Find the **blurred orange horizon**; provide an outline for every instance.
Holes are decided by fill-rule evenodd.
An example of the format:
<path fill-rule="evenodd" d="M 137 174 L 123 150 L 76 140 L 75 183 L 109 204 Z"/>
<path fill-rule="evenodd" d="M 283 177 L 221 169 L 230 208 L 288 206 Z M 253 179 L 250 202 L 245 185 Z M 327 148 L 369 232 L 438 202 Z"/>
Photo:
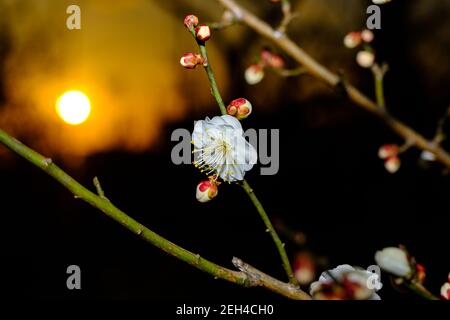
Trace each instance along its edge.
<path fill-rule="evenodd" d="M 4 16 L 4 26 L 9 34 L 10 45 L 5 67 L 6 103 L 0 110 L 0 126 L 17 136 L 27 136 L 35 148 L 52 156 L 83 157 L 92 153 L 118 149 L 140 152 L 150 148 L 160 137 L 161 128 L 168 123 L 182 119 L 192 105 L 214 105 L 208 90 L 205 74 L 199 70 L 187 72 L 178 64 L 180 55 L 196 48 L 195 44 L 185 30 L 181 20 L 164 10 L 156 2 L 142 0 L 124 1 L 78 1 L 81 11 L 81 30 L 67 30 L 66 25 L 68 1 L 36 1 L 28 0 L 19 2 L 0 0 L 0 10 Z M 80 90 L 90 98 L 92 110 L 86 122 L 76 126 L 72 126 L 62 121 L 55 111 L 55 103 L 59 96 L 69 90 Z M 221 87 L 226 88 L 222 63 L 217 63 L 216 69 L 221 79 Z M 211 54 L 216 61 L 224 59 L 211 43 Z M 199 86 L 186 80 L 199 81 Z M 191 88 L 180 88 L 188 84 Z M 186 92 L 193 95 L 186 98 Z"/>

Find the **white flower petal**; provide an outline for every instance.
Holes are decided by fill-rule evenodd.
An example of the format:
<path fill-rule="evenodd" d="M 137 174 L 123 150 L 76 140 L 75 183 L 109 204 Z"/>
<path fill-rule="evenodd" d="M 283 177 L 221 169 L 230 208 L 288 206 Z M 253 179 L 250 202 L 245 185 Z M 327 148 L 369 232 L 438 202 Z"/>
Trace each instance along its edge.
<path fill-rule="evenodd" d="M 411 267 L 406 254 L 404 250 L 396 247 L 387 247 L 380 251 L 377 251 L 375 255 L 375 260 L 378 265 L 384 270 L 394 275 L 401 277 L 406 277 L 410 275 L 412 271 Z"/>

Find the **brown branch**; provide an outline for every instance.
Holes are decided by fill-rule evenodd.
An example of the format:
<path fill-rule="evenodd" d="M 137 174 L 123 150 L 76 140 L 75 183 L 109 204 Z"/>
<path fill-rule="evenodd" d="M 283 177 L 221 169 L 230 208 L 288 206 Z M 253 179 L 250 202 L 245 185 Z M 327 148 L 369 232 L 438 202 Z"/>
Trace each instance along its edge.
<path fill-rule="evenodd" d="M 375 115 L 382 119 L 393 131 L 417 148 L 431 152 L 436 156 L 436 159 L 450 169 L 450 156 L 443 148 L 428 140 L 411 128 L 391 115 L 353 86 L 341 80 L 339 76 L 328 69 L 309 55 L 294 42 L 290 38 L 274 29 L 268 24 L 257 17 L 252 13 L 242 7 L 233 0 L 216 0 L 225 8 L 233 12 L 236 17 L 240 22 L 245 24 L 262 36 L 270 40 L 279 48 L 283 50 L 296 61 L 303 66 L 309 73 L 332 87 L 336 88 L 340 86 L 344 87 L 349 99 L 358 106 Z"/>
<path fill-rule="evenodd" d="M 298 300 L 311 300 L 311 297 L 299 288 L 299 287 L 292 284 L 288 284 L 280 281 L 256 269 L 250 265 L 242 261 L 241 259 L 234 257 L 232 261 L 236 268 L 246 275 L 250 286 L 262 286 L 274 292 L 278 293 L 291 299 Z"/>

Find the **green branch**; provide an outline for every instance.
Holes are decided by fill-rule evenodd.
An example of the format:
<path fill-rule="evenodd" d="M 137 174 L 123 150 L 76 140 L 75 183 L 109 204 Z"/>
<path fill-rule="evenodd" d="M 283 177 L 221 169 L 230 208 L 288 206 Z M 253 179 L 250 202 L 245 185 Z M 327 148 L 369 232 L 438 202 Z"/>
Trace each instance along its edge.
<path fill-rule="evenodd" d="M 41 169 L 51 176 L 59 182 L 78 198 L 86 202 L 105 213 L 105 214 L 145 240 L 173 256 L 194 266 L 199 269 L 219 278 L 242 285 L 245 284 L 247 277 L 241 273 L 221 267 L 173 243 L 157 234 L 144 226 L 113 205 L 112 203 L 105 198 L 97 178 L 95 184 L 100 195 L 97 195 L 84 187 L 74 179 L 53 163 L 51 159 L 45 157 L 31 149 L 12 137 L 2 130 L 0 130 L 0 141 L 10 149 Z"/>
<path fill-rule="evenodd" d="M 248 265 L 247 269 L 239 272 L 222 267 L 167 240 L 138 222 L 116 207 L 106 198 L 98 180 L 94 178 L 94 184 L 99 195 L 92 192 L 83 186 L 53 163 L 51 159 L 47 158 L 26 146 L 0 129 L 0 141 L 11 150 L 41 169 L 60 183 L 73 194 L 78 199 L 82 200 L 101 211 L 114 220 L 132 232 L 153 245 L 171 255 L 217 278 L 248 287 L 262 286 L 274 292 L 291 299 L 302 300 L 307 300 L 311 299 L 304 291 L 287 283 L 283 283 L 264 273 Z M 233 258 L 234 264 L 237 258 Z"/>
<path fill-rule="evenodd" d="M 293 274 L 291 266 L 285 249 L 270 220 L 261 203 L 246 180 L 243 180 L 241 185 L 251 200 L 262 219 L 274 242 L 281 258 L 282 262 L 290 283 L 298 285 L 298 281 Z M 215 99 L 223 115 L 227 114 L 226 109 L 215 79 L 211 66 L 208 59 L 208 55 L 205 43 L 197 41 L 202 56 L 205 60 L 205 70 L 207 73 L 209 81 L 210 79 L 211 92 Z M 191 32 L 195 38 L 195 33 Z"/>
<path fill-rule="evenodd" d="M 241 185 L 245 192 L 247 193 L 257 210 L 267 229 L 266 229 L 270 234 L 276 246 L 282 261 L 283 266 L 288 277 L 290 283 L 298 284 L 298 282 L 294 275 L 290 264 L 289 259 L 285 250 L 285 245 L 280 239 L 267 214 L 264 208 L 255 194 L 253 190 L 250 186 L 246 180 L 243 180 Z"/>
<path fill-rule="evenodd" d="M 387 71 L 388 71 L 388 67 L 385 63 L 381 67 L 377 64 L 375 64 L 372 68 L 372 72 L 374 76 L 375 84 L 375 90 L 377 105 L 384 111 L 386 107 L 384 92 L 384 77 Z"/>

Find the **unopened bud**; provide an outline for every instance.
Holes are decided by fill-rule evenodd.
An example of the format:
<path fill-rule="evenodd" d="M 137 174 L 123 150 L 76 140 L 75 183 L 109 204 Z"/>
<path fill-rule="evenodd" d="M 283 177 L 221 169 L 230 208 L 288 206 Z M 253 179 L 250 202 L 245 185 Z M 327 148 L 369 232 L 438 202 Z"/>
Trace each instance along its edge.
<path fill-rule="evenodd" d="M 193 69 L 199 64 L 203 64 L 204 60 L 202 56 L 199 54 L 191 53 L 187 53 L 183 55 L 180 60 L 180 63 L 184 68 L 189 69 Z"/>
<path fill-rule="evenodd" d="M 187 28 L 191 30 L 192 29 L 198 25 L 199 21 L 198 17 L 194 15 L 190 14 L 188 15 L 186 15 L 184 19 L 184 24 L 186 27 Z"/>
<path fill-rule="evenodd" d="M 425 280 L 426 275 L 426 271 L 425 267 L 421 264 L 416 264 L 416 273 L 415 278 L 420 282 L 418 283 L 423 283 Z"/>
<path fill-rule="evenodd" d="M 359 32 L 349 32 L 344 38 L 344 46 L 351 49 L 357 47 L 361 42 L 361 33 Z"/>
<path fill-rule="evenodd" d="M 247 99 L 243 98 L 239 98 L 234 100 L 228 105 L 227 110 L 227 114 L 235 117 L 239 120 L 245 119 L 246 118 L 251 114 L 252 110 L 252 106 L 250 102 Z"/>
<path fill-rule="evenodd" d="M 273 53 L 269 50 L 265 49 L 261 51 L 261 57 L 262 63 L 266 66 L 273 68 L 279 69 L 284 68 L 285 64 L 284 58 L 281 56 L 277 54 Z"/>
<path fill-rule="evenodd" d="M 253 85 L 254 85 L 260 82 L 264 77 L 264 67 L 258 64 L 252 64 L 246 69 L 245 74 L 245 79 L 248 84 Z"/>
<path fill-rule="evenodd" d="M 398 145 L 396 144 L 385 144 L 380 147 L 378 151 L 378 157 L 382 159 L 385 159 L 389 157 L 393 157 L 398 155 L 399 149 Z"/>
<path fill-rule="evenodd" d="M 401 163 L 400 159 L 397 157 L 390 157 L 386 159 L 384 165 L 386 170 L 390 173 L 394 173 L 398 171 L 400 167 Z"/>
<path fill-rule="evenodd" d="M 366 29 L 361 32 L 361 38 L 364 42 L 368 43 L 372 42 L 374 38 L 374 33 L 370 30 Z"/>
<path fill-rule="evenodd" d="M 368 68 L 372 67 L 375 61 L 375 56 L 372 52 L 364 50 L 357 53 L 356 60 L 358 64 L 359 65 L 364 68 Z"/>
<path fill-rule="evenodd" d="M 445 283 L 441 288 L 440 293 L 443 299 L 448 300 L 450 300 L 450 283 Z"/>
<path fill-rule="evenodd" d="M 204 42 L 210 39 L 211 35 L 211 30 L 209 26 L 204 24 L 202 24 L 195 28 L 195 35 L 197 39 Z"/>
<path fill-rule="evenodd" d="M 308 285 L 314 280 L 315 276 L 315 264 L 310 254 L 306 253 L 299 253 L 295 258 L 293 265 L 294 276 L 298 281 L 301 285 Z"/>
<path fill-rule="evenodd" d="M 211 179 L 200 182 L 197 186 L 196 191 L 196 197 L 198 201 L 203 203 L 211 200 L 217 196 L 218 192 L 218 187 L 214 180 Z"/>

